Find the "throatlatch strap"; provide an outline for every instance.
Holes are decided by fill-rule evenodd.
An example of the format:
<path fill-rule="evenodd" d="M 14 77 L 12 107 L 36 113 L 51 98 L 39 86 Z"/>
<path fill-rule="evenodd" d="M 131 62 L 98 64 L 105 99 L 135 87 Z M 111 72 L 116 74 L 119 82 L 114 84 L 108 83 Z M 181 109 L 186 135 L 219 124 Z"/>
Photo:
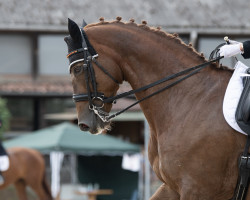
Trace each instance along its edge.
<path fill-rule="evenodd" d="M 105 68 L 100 65 L 94 57 L 92 57 L 92 61 L 96 64 L 99 69 L 100 69 L 110 78 L 117 84 L 119 85 L 119 81 L 116 80 Z"/>

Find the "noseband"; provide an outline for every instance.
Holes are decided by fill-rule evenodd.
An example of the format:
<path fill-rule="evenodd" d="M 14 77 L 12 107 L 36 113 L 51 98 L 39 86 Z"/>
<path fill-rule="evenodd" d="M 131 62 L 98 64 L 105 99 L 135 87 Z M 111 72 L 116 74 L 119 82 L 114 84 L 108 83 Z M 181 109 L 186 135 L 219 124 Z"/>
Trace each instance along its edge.
<path fill-rule="evenodd" d="M 82 48 L 77 49 L 71 52 L 67 56 L 68 59 L 71 56 L 83 52 L 83 58 L 74 61 L 70 63 L 69 67 L 69 71 L 71 74 L 71 69 L 74 64 L 79 62 L 83 62 L 83 67 L 87 92 L 88 93 L 73 94 L 73 102 L 88 101 L 89 103 L 89 109 L 93 111 L 103 122 L 109 122 L 113 118 L 120 114 L 139 103 L 175 85 L 197 73 L 204 68 L 210 64 L 219 60 L 223 58 L 223 57 L 217 55 L 219 49 L 224 43 L 220 45 L 212 52 L 210 56 L 209 61 L 193 67 L 186 69 L 175 74 L 170 75 L 152 83 L 137 89 L 122 93 L 115 96 L 107 97 L 102 93 L 97 91 L 97 85 L 96 81 L 94 68 L 92 63 L 94 62 L 98 68 L 102 71 L 112 80 L 119 85 L 119 82 L 104 68 L 97 62 L 98 55 L 93 47 L 89 41 L 87 36 L 82 27 L 81 29 L 82 43 Z M 186 75 L 147 96 L 137 101 L 129 106 L 118 112 L 109 116 L 110 115 L 106 112 L 102 110 L 105 103 L 115 103 L 117 99 L 123 98 L 145 90 L 167 81 L 184 75 Z"/>

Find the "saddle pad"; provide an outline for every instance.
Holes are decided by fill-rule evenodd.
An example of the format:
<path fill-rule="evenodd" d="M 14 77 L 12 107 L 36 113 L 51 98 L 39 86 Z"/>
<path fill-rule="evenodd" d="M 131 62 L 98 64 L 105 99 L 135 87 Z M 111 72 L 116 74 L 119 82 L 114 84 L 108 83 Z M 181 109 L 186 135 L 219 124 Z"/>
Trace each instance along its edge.
<path fill-rule="evenodd" d="M 247 76 L 248 74 L 245 73 L 246 69 L 248 69 L 248 67 L 242 63 L 243 62 L 238 61 L 235 66 L 235 69 L 233 74 L 230 80 L 225 93 L 223 104 L 223 111 L 224 117 L 227 122 L 232 128 L 241 133 L 247 135 L 244 131 L 242 131 L 240 127 L 238 125 L 235 118 L 235 115 L 239 100 L 241 96 L 243 88 L 243 81 L 242 83 L 243 76 Z"/>
<path fill-rule="evenodd" d="M 0 171 L 4 171 L 8 170 L 9 166 L 9 159 L 7 155 L 3 155 L 5 156 L 0 156 Z"/>

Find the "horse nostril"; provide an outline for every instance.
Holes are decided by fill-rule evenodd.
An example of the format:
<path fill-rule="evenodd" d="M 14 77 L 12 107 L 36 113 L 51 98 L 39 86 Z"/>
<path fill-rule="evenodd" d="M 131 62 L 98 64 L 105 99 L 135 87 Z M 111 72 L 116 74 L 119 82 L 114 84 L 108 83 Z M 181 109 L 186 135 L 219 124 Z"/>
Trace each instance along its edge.
<path fill-rule="evenodd" d="M 78 125 L 82 131 L 88 131 L 89 130 L 89 126 L 83 123 L 79 123 Z"/>

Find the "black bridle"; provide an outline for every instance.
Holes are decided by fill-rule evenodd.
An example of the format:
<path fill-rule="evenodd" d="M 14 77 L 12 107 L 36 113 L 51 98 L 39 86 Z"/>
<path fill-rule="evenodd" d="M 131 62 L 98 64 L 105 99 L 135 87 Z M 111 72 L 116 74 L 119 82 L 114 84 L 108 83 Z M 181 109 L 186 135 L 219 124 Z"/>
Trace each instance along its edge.
<path fill-rule="evenodd" d="M 152 83 L 137 89 L 122 93 L 115 96 L 107 97 L 102 93 L 97 91 L 97 85 L 96 81 L 94 68 L 92 63 L 95 63 L 97 67 L 101 69 L 109 78 L 119 85 L 119 83 L 103 66 L 98 63 L 97 59 L 98 55 L 90 43 L 86 34 L 83 29 L 80 29 L 82 37 L 82 48 L 73 51 L 68 54 L 67 57 L 68 58 L 72 55 L 83 52 L 83 58 L 75 61 L 70 64 L 69 69 L 71 73 L 71 68 L 75 63 L 83 61 L 83 67 L 87 92 L 88 93 L 73 94 L 73 102 L 88 101 L 89 103 L 89 109 L 93 111 L 97 115 L 98 115 L 103 122 L 108 122 L 113 118 L 124 112 L 137 104 L 165 90 L 172 87 L 202 70 L 204 68 L 214 62 L 218 61 L 224 57 L 218 56 L 218 52 L 220 47 L 226 43 L 224 43 L 216 47 L 214 51 L 210 55 L 209 61 L 193 67 L 184 70 L 174 74 L 170 75 Z M 102 110 L 105 103 L 115 103 L 117 99 L 123 98 L 145 90 L 160 84 L 167 81 L 179 77 L 185 75 L 185 76 L 175 81 L 145 97 L 137 101 L 129 106 L 118 112 L 109 116 L 110 115 L 106 112 Z M 93 90 L 91 92 L 91 85 Z M 91 52 L 88 50 L 91 49 Z M 95 103 L 98 102 L 98 104 Z"/>

